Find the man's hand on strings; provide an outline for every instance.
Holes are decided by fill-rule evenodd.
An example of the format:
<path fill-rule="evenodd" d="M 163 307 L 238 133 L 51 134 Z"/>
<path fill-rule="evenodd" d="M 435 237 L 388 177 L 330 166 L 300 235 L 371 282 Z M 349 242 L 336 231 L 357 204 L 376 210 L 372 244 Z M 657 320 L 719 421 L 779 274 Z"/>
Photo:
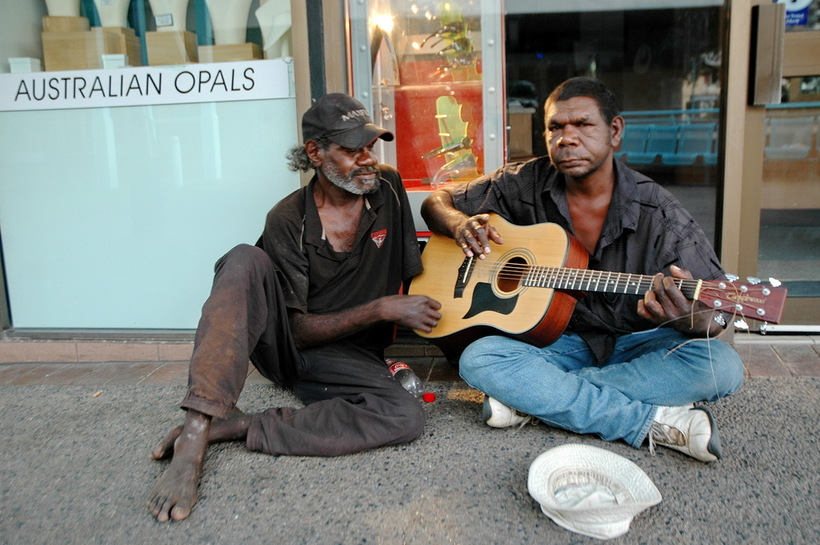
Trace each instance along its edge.
<path fill-rule="evenodd" d="M 490 253 L 491 249 L 489 243 L 491 241 L 497 244 L 503 244 L 503 239 L 496 229 L 490 225 L 490 214 L 479 214 L 474 216 L 466 218 L 464 222 L 457 227 L 454 233 L 454 239 L 468 257 L 476 256 L 480 259 L 484 259 L 486 254 Z"/>
<path fill-rule="evenodd" d="M 640 316 L 660 325 L 670 324 L 680 332 L 693 337 L 717 334 L 722 328 L 714 322 L 712 314 L 704 304 L 687 299 L 678 287 L 678 280 L 691 280 L 692 276 L 690 272 L 673 265 L 670 269 L 672 276 L 665 276 L 661 273 L 655 275 L 653 288 L 645 293 L 644 298 L 638 302 L 637 312 Z"/>

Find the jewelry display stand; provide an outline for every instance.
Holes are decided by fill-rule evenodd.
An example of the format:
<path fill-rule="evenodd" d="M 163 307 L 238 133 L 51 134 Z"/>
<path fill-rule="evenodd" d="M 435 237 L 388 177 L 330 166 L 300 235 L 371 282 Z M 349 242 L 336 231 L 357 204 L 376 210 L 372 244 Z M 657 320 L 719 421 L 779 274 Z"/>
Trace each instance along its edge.
<path fill-rule="evenodd" d="M 80 17 L 80 0 L 46 0 L 48 15 L 52 17 Z"/>
<path fill-rule="evenodd" d="M 255 13 L 262 32 L 264 57 L 268 59 L 287 57 L 291 55 L 291 32 L 292 24 L 291 17 L 290 0 L 260 0 L 260 6 Z"/>
<path fill-rule="evenodd" d="M 43 17 L 43 32 L 81 32 L 89 30 L 90 27 L 88 19 L 80 16 L 80 0 L 46 0 L 48 16 Z"/>
<path fill-rule="evenodd" d="M 188 0 L 149 0 L 156 25 L 156 31 L 146 31 L 146 43 L 149 65 L 160 65 L 183 64 L 193 62 L 198 62 L 197 37 L 195 33 L 186 30 Z"/>
<path fill-rule="evenodd" d="M 127 27 L 127 16 L 130 0 L 94 0 L 102 26 L 90 28 L 88 19 L 80 16 L 51 16 L 52 10 L 56 13 L 79 13 L 79 2 L 70 2 L 66 0 L 47 0 L 50 15 L 43 19 L 42 41 L 45 70 L 50 71 L 96 69 L 104 68 L 103 55 L 127 55 L 129 65 L 136 66 L 142 65 L 142 54 L 141 43 L 134 30 Z"/>
<path fill-rule="evenodd" d="M 262 59 L 262 51 L 258 44 L 246 42 L 247 22 L 252 0 L 206 0 L 213 28 L 215 46 L 199 46 L 199 57 L 201 62 L 220 62 Z"/>

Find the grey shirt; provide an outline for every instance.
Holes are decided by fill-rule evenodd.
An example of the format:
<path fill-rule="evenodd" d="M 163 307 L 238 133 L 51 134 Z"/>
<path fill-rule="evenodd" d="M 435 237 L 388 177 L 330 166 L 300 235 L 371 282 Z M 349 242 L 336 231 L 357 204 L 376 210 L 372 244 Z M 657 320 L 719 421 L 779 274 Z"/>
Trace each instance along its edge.
<path fill-rule="evenodd" d="M 695 279 L 712 280 L 726 276 L 704 232 L 672 194 L 647 177 L 615 160 L 616 182 L 610 207 L 595 251 L 589 260 L 589 269 L 650 275 L 662 272 L 668 275 L 670 265 L 676 265 L 690 271 Z M 564 177 L 552 166 L 547 156 L 528 161 L 506 165 L 492 173 L 456 187 L 453 197 L 456 208 L 469 215 L 494 211 L 515 225 L 529 225 L 546 222 L 557 223 L 572 234 L 573 229 L 566 197 Z M 610 355 L 617 336 L 657 327 L 637 314 L 637 302 L 642 296 L 602 293 L 590 293 L 579 300 L 566 330 L 582 335 L 602 364 Z"/>

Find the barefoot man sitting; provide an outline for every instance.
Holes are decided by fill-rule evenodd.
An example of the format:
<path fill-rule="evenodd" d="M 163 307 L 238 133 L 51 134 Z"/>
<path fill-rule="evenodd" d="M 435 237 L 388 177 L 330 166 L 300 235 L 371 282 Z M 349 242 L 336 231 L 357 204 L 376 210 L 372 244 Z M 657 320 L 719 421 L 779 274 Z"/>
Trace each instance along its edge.
<path fill-rule="evenodd" d="M 212 292 L 203 307 L 190 364 L 188 392 L 181 404 L 186 413 L 183 425 L 170 431 L 151 453 L 154 459 L 172 458 L 170 465 L 157 482 L 148 500 L 149 511 L 160 521 L 186 519 L 198 499 L 198 487 L 209 443 L 243 440 L 249 450 L 276 455 L 334 456 L 413 441 L 422 433 L 426 415 L 418 401 L 391 377 L 382 355 L 392 341 L 395 324 L 430 332 L 440 318 L 439 303 L 424 296 L 400 295 L 402 283 L 422 270 L 412 215 L 401 179 L 393 168 L 379 164 L 373 148 L 378 139 L 393 140 L 393 134 L 373 124 L 363 105 L 345 94 L 330 94 L 323 97 L 302 116 L 303 144 L 289 154 L 291 170 L 316 170 L 310 183 L 282 200 L 269 212 L 261 238 L 255 246 L 238 245 L 217 262 Z M 264 377 L 293 391 L 305 404 L 304 408 L 276 407 L 259 414 L 245 414 L 235 407 L 247 375 L 249 359 Z"/>

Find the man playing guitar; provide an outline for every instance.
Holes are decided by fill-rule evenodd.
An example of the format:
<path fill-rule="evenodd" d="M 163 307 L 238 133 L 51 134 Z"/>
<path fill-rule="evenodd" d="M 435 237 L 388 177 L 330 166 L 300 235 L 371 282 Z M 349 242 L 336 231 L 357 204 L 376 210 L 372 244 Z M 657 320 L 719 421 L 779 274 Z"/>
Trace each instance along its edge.
<path fill-rule="evenodd" d="M 504 251 L 504 233 L 490 222 L 491 212 L 516 225 L 559 224 L 589 252 L 589 269 L 655 276 L 650 290 L 627 296 L 593 292 L 579 299 L 563 333 L 551 344 L 541 347 L 505 335 L 486 335 L 470 343 L 460 355 L 459 370 L 466 382 L 485 393 L 484 418 L 490 426 L 503 427 L 524 422 L 530 416 L 557 427 L 579 433 L 596 434 L 609 441 L 620 439 L 637 449 L 647 440 L 653 452 L 655 444 L 673 448 L 706 463 L 721 458 L 720 443 L 711 411 L 694 402 L 715 401 L 736 392 L 743 380 L 743 362 L 731 346 L 715 338 L 726 325 L 722 314 L 686 297 L 679 287 L 680 279 L 716 280 L 726 276 L 706 236 L 683 206 L 664 188 L 614 158 L 625 128 L 611 89 L 591 78 L 573 78 L 563 83 L 545 101 L 546 140 L 549 156 L 507 165 L 470 183 L 445 185 L 432 193 L 421 208 L 423 217 L 434 232 L 451 237 L 467 257 L 486 258 L 491 251 Z M 447 317 L 446 304 L 440 311 Z"/>

